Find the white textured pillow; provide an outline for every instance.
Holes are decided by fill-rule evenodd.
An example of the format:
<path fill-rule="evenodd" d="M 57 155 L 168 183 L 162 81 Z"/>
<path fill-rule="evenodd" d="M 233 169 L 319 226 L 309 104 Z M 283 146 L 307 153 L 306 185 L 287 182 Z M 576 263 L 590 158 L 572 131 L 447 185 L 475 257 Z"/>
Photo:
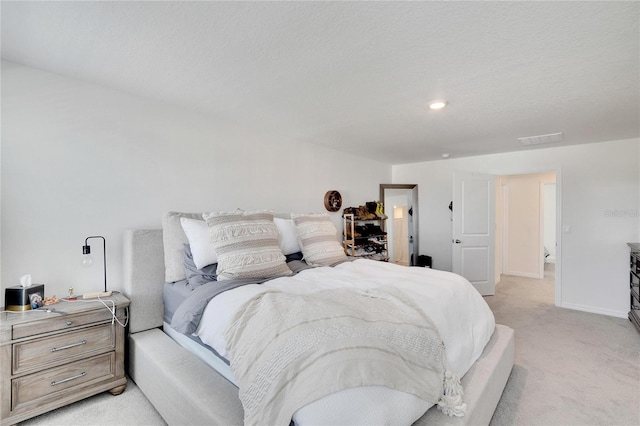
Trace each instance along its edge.
<path fill-rule="evenodd" d="M 302 251 L 298 242 L 295 224 L 292 219 L 286 219 L 275 217 L 273 220 L 278 230 L 279 236 L 279 245 L 281 250 L 284 255 L 288 255 Z"/>
<path fill-rule="evenodd" d="M 206 213 L 202 216 L 207 223 L 218 260 L 217 276 L 219 280 L 253 278 L 269 278 L 290 275 L 292 272 L 286 264 L 286 259 L 278 244 L 278 231 L 273 221 L 273 215 L 269 212 L 260 211 L 252 212 L 238 211 L 234 212 Z"/>
<path fill-rule="evenodd" d="M 163 232 L 163 241 L 165 272 L 165 282 L 174 282 L 186 279 L 185 269 L 183 260 L 184 246 L 188 241 L 181 225 L 180 218 L 185 217 L 193 219 L 202 219 L 202 213 L 193 213 L 167 212 L 162 216 Z"/>
<path fill-rule="evenodd" d="M 327 266 L 343 260 L 347 259 L 343 248 L 338 241 L 337 234 L 337 230 L 333 224 L 329 216 L 325 214 L 292 214 L 291 216 L 296 226 L 296 230 L 299 243 L 302 250 L 304 260 L 310 265 L 315 266 Z"/>
<path fill-rule="evenodd" d="M 181 225 L 188 239 L 194 263 L 198 270 L 206 266 L 217 263 L 217 256 L 213 245 L 211 239 L 207 223 L 203 220 L 199 220 L 182 217 L 180 219 Z"/>

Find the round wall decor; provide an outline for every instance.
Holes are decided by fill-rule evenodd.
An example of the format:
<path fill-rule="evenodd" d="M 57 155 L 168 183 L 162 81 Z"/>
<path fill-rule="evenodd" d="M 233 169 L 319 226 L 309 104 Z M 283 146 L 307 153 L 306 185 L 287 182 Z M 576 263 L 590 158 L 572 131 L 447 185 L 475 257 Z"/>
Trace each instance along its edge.
<path fill-rule="evenodd" d="M 339 211 L 342 205 L 342 198 L 340 192 L 333 190 L 331 190 L 326 192 L 324 199 L 324 206 L 328 211 L 333 212 Z"/>

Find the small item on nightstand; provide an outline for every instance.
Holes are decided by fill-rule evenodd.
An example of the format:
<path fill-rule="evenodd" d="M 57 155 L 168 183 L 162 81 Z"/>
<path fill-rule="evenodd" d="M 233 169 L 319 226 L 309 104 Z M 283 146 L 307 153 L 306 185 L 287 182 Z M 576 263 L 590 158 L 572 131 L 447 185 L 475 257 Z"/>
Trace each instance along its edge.
<path fill-rule="evenodd" d="M 91 299 L 95 298 L 108 297 L 112 295 L 112 291 L 107 291 L 103 292 L 92 292 L 83 294 L 82 298 L 85 299 Z"/>
<path fill-rule="evenodd" d="M 5 289 L 5 298 L 6 310 L 13 311 L 22 311 L 36 309 L 42 306 L 42 302 L 44 295 L 44 284 L 33 284 L 25 286 L 21 285 L 17 286 L 9 287 Z"/>
<path fill-rule="evenodd" d="M 54 304 L 59 302 L 60 301 L 54 294 L 52 297 L 43 299 L 43 305 L 46 306 Z"/>
<path fill-rule="evenodd" d="M 74 294 L 73 289 L 73 287 L 69 287 L 68 293 L 69 293 L 68 299 L 69 301 L 73 301 L 77 300 L 77 298 Z"/>

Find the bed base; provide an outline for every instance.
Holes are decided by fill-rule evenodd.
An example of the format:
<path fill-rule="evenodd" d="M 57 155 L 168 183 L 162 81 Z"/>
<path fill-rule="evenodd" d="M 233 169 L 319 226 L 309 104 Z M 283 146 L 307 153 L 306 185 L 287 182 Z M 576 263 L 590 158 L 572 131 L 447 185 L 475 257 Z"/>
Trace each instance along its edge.
<path fill-rule="evenodd" d="M 200 424 L 243 425 L 243 412 L 236 387 L 194 355 L 178 344 L 161 330 L 163 319 L 162 284 L 164 280 L 164 264 L 161 229 L 138 229 L 125 231 L 124 240 L 124 292 L 131 301 L 130 309 L 128 361 L 128 374 L 169 425 Z M 464 417 L 447 417 L 434 407 L 416 422 L 417 425 L 488 425 L 505 386 L 514 362 L 514 332 L 509 327 L 498 325 L 481 357 L 462 379 L 468 410 Z"/>
<path fill-rule="evenodd" d="M 130 376 L 160 414 L 169 425 L 203 425 L 208 424 L 231 425 L 243 425 L 243 409 L 238 396 L 238 389 L 214 370 L 174 341 L 160 329 L 154 329 L 132 334 L 129 338 Z"/>

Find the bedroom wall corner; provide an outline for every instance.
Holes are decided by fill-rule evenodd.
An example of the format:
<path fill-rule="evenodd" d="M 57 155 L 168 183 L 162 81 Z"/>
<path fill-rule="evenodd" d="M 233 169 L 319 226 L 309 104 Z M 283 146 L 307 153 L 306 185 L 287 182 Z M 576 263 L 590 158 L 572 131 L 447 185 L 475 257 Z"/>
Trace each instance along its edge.
<path fill-rule="evenodd" d="M 102 288 L 101 262 L 89 269 L 79 266 L 84 238 L 90 235 L 104 235 L 107 242 L 108 285 L 114 291 L 122 288 L 123 233 L 125 229 L 161 227 L 161 215 L 167 211 L 209 211 L 271 209 L 275 212 L 325 212 L 323 201 L 326 190 L 339 190 L 343 197 L 343 207 L 378 199 L 379 184 L 391 181 L 391 166 L 305 142 L 288 135 L 262 132 L 242 123 L 234 123 L 149 99 L 135 96 L 2 60 L 2 144 L 1 171 L 2 288 L 17 284 L 21 275 L 31 273 L 35 283 L 44 283 L 47 295 L 65 296 L 70 286 L 77 294 Z M 341 213 L 329 213 L 339 232 L 342 227 Z M 101 257 L 103 247 L 97 246 L 91 251 Z"/>

